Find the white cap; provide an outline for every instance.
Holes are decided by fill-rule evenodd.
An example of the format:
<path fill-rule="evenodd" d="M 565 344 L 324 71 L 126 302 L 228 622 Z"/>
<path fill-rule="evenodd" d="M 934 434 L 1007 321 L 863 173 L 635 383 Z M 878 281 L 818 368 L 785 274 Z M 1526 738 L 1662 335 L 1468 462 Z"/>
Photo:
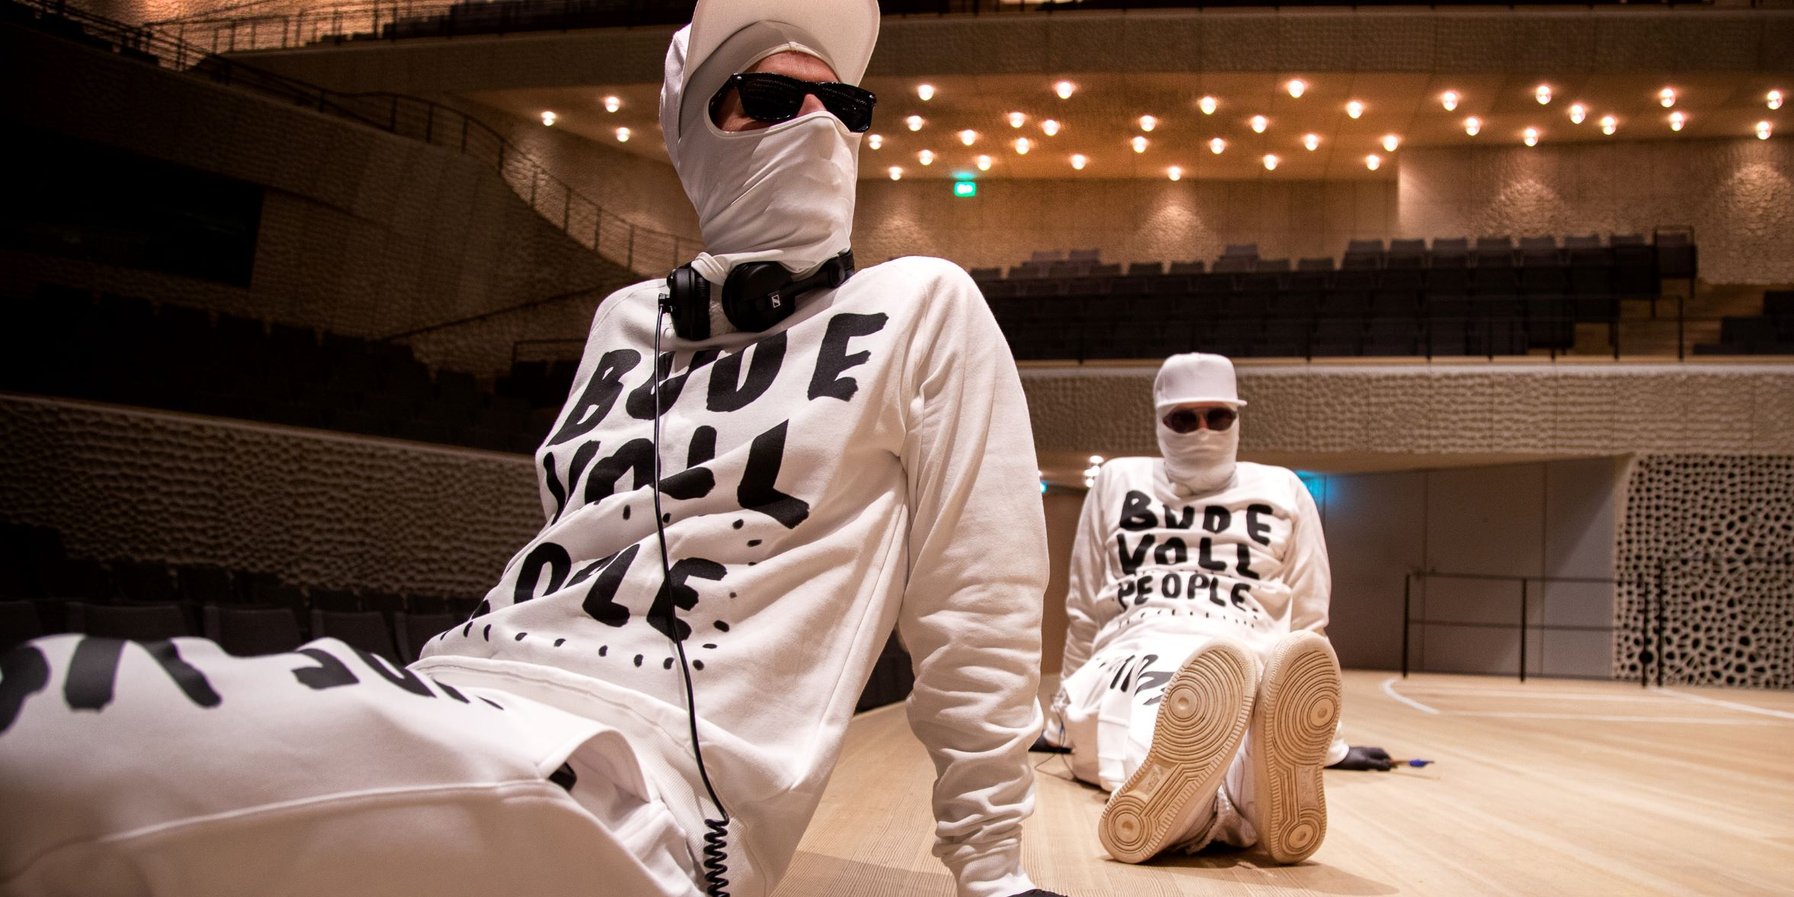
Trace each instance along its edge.
<path fill-rule="evenodd" d="M 1172 407 L 1188 404 L 1225 404 L 1237 409 L 1247 403 L 1238 398 L 1234 368 L 1229 359 L 1219 355 L 1199 353 L 1186 353 L 1172 356 L 1163 363 L 1155 379 L 1153 390 L 1155 412 L 1162 413 Z"/>
<path fill-rule="evenodd" d="M 793 27 L 815 41 L 816 55 L 828 63 L 842 83 L 859 85 L 874 48 L 879 27 L 879 9 L 876 0 L 698 0 L 693 16 L 685 62 L 687 75 L 698 70 L 717 48 L 742 29 L 757 23 L 780 23 Z"/>

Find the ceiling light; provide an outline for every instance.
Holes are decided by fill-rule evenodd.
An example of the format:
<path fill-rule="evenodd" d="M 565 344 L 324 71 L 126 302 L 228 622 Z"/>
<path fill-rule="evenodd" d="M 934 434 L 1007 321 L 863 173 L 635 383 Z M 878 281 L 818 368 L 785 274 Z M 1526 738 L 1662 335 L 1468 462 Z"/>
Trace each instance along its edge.
<path fill-rule="evenodd" d="M 603 108 L 610 113 L 615 113 L 620 109 L 621 101 L 619 97 L 613 95 L 607 96 L 602 99 Z"/>
<path fill-rule="evenodd" d="M 1083 170 L 1086 166 L 1088 162 L 1087 157 L 1081 154 L 1073 154 L 1070 158 L 1070 164 L 1076 170 Z"/>
<path fill-rule="evenodd" d="M 1765 97 L 1767 107 L 1771 110 L 1778 110 L 1782 106 L 1784 97 L 1782 91 L 1778 90 L 1769 90 Z"/>
<path fill-rule="evenodd" d="M 883 140 L 881 135 L 874 133 L 867 136 L 866 141 L 868 146 L 873 150 L 877 150 L 882 146 Z"/>
<path fill-rule="evenodd" d="M 1020 155 L 1025 155 L 1031 150 L 1031 141 L 1027 138 L 1023 137 L 1017 139 L 1014 143 L 1015 152 Z"/>
<path fill-rule="evenodd" d="M 1146 137 L 1142 136 L 1134 136 L 1130 142 L 1133 151 L 1137 153 L 1144 153 L 1148 145 L 1148 141 Z"/>
<path fill-rule="evenodd" d="M 1368 170 L 1375 171 L 1379 169 L 1381 164 L 1381 157 L 1375 154 L 1370 154 L 1365 157 L 1365 165 Z"/>
<path fill-rule="evenodd" d="M 1218 102 L 1215 97 L 1206 95 L 1199 99 L 1198 106 L 1201 112 L 1206 115 L 1212 115 L 1218 107 Z"/>
<path fill-rule="evenodd" d="M 988 155 L 979 155 L 976 159 L 976 167 L 981 171 L 989 171 L 993 163 L 992 157 Z"/>
<path fill-rule="evenodd" d="M 1060 130 L 1060 123 L 1052 119 L 1048 119 L 1041 122 L 1041 128 L 1044 134 L 1050 137 L 1056 135 Z"/>
<path fill-rule="evenodd" d="M 543 111 L 540 117 L 544 126 L 552 127 L 555 123 L 558 117 L 556 113 L 552 111 Z"/>
<path fill-rule="evenodd" d="M 1483 122 L 1477 117 L 1471 116 L 1464 121 L 1464 129 L 1467 135 L 1474 137 L 1479 133 Z"/>
<path fill-rule="evenodd" d="M 1006 115 L 1009 125 L 1013 128 L 1021 128 L 1025 123 L 1027 118 L 1025 114 L 1020 112 L 1011 112 Z"/>
<path fill-rule="evenodd" d="M 1528 127 L 1523 131 L 1523 141 L 1527 147 L 1531 147 L 1536 146 L 1539 140 L 1539 131 L 1535 128 Z"/>
<path fill-rule="evenodd" d="M 1755 133 L 1758 138 L 1762 140 L 1766 140 L 1772 135 L 1772 127 L 1771 122 L 1764 120 L 1757 123 L 1755 129 Z"/>
<path fill-rule="evenodd" d="M 1658 96 L 1660 104 L 1666 108 L 1674 107 L 1677 97 L 1676 91 L 1672 88 L 1666 87 L 1659 92 Z"/>
<path fill-rule="evenodd" d="M 1545 84 L 1540 84 L 1535 91 L 1535 97 L 1538 103 L 1542 105 L 1550 103 L 1552 96 L 1552 91 L 1549 85 Z"/>
<path fill-rule="evenodd" d="M 1686 121 L 1686 117 L 1681 111 L 1671 113 L 1669 117 L 1669 121 L 1671 129 L 1678 132 L 1682 129 Z"/>
<path fill-rule="evenodd" d="M 936 90 L 933 85 L 924 83 L 917 86 L 916 91 L 918 98 L 922 101 L 926 102 L 930 100 L 935 96 Z"/>
<path fill-rule="evenodd" d="M 1395 134 L 1391 133 L 1383 136 L 1380 141 L 1385 150 L 1389 152 L 1394 152 L 1400 144 L 1400 138 Z"/>
<path fill-rule="evenodd" d="M 913 132 L 919 131 L 924 126 L 924 119 L 918 115 L 911 115 L 905 119 L 906 127 Z"/>
<path fill-rule="evenodd" d="M 1615 133 L 1617 129 L 1617 119 L 1611 115 L 1603 117 L 1600 121 L 1602 132 L 1607 135 L 1611 135 Z"/>
<path fill-rule="evenodd" d="M 916 155 L 920 164 L 926 167 L 932 164 L 936 157 L 934 152 L 927 149 L 923 149 Z"/>
<path fill-rule="evenodd" d="M 1286 85 L 1286 90 L 1292 98 L 1301 98 L 1307 87 L 1307 83 L 1299 79 L 1291 79 Z"/>
<path fill-rule="evenodd" d="M 1168 180 L 1175 182 L 1181 179 L 1183 172 L 1180 166 L 1170 166 L 1167 171 Z"/>
<path fill-rule="evenodd" d="M 1317 150 L 1320 143 L 1320 138 L 1318 134 L 1310 133 L 1305 135 L 1302 140 L 1303 146 L 1309 151 L 1313 151 Z"/>
<path fill-rule="evenodd" d="M 1366 107 L 1364 103 L 1355 99 L 1347 102 L 1345 109 L 1348 116 L 1355 120 L 1361 117 Z"/>
<path fill-rule="evenodd" d="M 1104 461 L 1104 456 L 1098 454 L 1094 454 L 1088 457 L 1088 463 L 1093 466 L 1101 465 Z"/>
<path fill-rule="evenodd" d="M 1268 126 L 1268 119 L 1262 115 L 1255 115 L 1250 120 L 1250 125 L 1253 131 L 1257 133 L 1264 133 Z"/>
<path fill-rule="evenodd" d="M 888 168 L 888 173 L 891 180 L 896 181 L 901 180 L 903 169 L 899 166 L 892 166 Z"/>
<path fill-rule="evenodd" d="M 1267 171 L 1274 171 L 1280 162 L 1279 157 L 1273 154 L 1266 154 L 1263 158 L 1263 165 Z"/>
<path fill-rule="evenodd" d="M 1063 80 L 1058 82 L 1054 86 L 1054 92 L 1062 99 L 1069 99 L 1072 94 L 1076 90 L 1076 86 L 1072 82 Z"/>
<path fill-rule="evenodd" d="M 974 144 L 978 136 L 976 132 L 970 129 L 960 131 L 958 136 L 963 145 L 970 146 Z"/>
<path fill-rule="evenodd" d="M 1149 132 L 1153 131 L 1157 124 L 1157 120 L 1154 116 L 1148 115 L 1142 115 L 1138 122 L 1140 129 L 1144 132 Z"/>
<path fill-rule="evenodd" d="M 1441 101 L 1443 108 L 1447 111 L 1455 111 L 1459 103 L 1460 96 L 1456 91 L 1447 90 L 1441 96 Z"/>
<path fill-rule="evenodd" d="M 1212 153 L 1218 155 L 1223 153 L 1226 147 L 1226 141 L 1219 137 L 1209 140 L 1208 146 Z"/>
<path fill-rule="evenodd" d="M 618 142 L 627 143 L 631 136 L 631 130 L 627 127 L 618 127 L 615 133 Z"/>
<path fill-rule="evenodd" d="M 1586 107 L 1578 102 L 1570 106 L 1568 114 L 1571 121 L 1575 124 L 1581 124 L 1585 120 L 1587 113 Z"/>

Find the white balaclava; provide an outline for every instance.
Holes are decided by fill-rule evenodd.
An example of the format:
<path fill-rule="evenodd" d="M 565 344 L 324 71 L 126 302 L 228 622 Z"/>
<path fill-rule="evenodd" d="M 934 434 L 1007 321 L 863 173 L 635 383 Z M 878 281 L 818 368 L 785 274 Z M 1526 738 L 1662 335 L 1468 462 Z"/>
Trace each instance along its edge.
<path fill-rule="evenodd" d="M 728 77 L 779 51 L 794 50 L 815 56 L 839 70 L 814 40 L 797 27 L 778 22 L 755 22 L 729 36 L 688 74 L 686 68 L 690 26 L 676 33 L 668 50 L 660 106 L 660 120 L 671 160 L 695 208 L 706 249 L 691 262 L 693 269 L 717 286 L 723 283 L 732 267 L 745 262 L 776 261 L 800 276 L 849 248 L 855 201 L 859 137 L 832 114 L 821 110 L 761 129 L 725 133 L 710 118 L 709 103 Z M 712 299 L 712 333 L 733 330 Z"/>
<path fill-rule="evenodd" d="M 1231 362 L 1223 356 L 1198 353 L 1185 353 L 1168 358 L 1155 378 L 1154 389 L 1155 425 L 1166 477 L 1178 492 L 1190 495 L 1208 494 L 1227 487 L 1234 477 L 1241 424 L 1238 420 L 1228 430 L 1217 432 L 1206 427 L 1187 434 L 1177 433 L 1165 425 L 1164 416 L 1175 406 L 1196 403 L 1219 403 L 1238 409 L 1247 403 L 1238 399 L 1234 370 Z"/>

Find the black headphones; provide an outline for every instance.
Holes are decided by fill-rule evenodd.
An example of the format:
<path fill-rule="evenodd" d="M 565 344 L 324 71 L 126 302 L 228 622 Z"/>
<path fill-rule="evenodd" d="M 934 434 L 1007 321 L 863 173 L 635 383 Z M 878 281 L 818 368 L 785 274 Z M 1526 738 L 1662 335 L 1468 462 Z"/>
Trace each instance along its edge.
<path fill-rule="evenodd" d="M 730 271 L 722 288 L 721 306 L 726 319 L 740 331 L 757 332 L 768 330 L 795 312 L 797 297 L 816 289 L 840 287 L 855 271 L 851 248 L 828 260 L 814 272 L 798 279 L 780 263 L 767 261 L 739 264 Z M 710 336 L 710 282 L 688 264 L 674 269 L 667 277 L 667 294 L 663 302 L 671 317 L 676 335 L 686 340 L 703 340 Z"/>

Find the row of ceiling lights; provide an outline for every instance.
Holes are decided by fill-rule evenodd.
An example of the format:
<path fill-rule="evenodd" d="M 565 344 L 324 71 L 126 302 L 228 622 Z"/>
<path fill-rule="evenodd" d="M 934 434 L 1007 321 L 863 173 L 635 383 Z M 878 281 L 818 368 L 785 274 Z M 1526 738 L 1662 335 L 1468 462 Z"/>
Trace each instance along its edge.
<path fill-rule="evenodd" d="M 1442 108 L 1454 112 L 1464 97 L 1455 90 L 1446 90 L 1439 96 Z M 1580 102 L 1571 104 L 1567 113 L 1573 124 L 1580 125 L 1588 118 L 1588 108 Z M 1353 98 L 1344 105 L 1345 114 L 1356 121 L 1368 109 L 1365 103 Z M 1527 147 L 1537 146 L 1543 133 L 1536 127 L 1526 127 L 1521 133 L 1521 140 Z M 1205 115 L 1213 115 L 1220 103 L 1213 95 L 1204 95 L 1196 104 Z M 1309 85 L 1300 79 L 1291 79 L 1284 87 L 1292 98 L 1301 98 Z M 1533 96 L 1540 105 L 1548 105 L 1554 97 L 1550 84 L 1539 84 Z M 1616 134 L 1620 121 L 1611 113 L 1598 120 L 1604 135 Z M 1678 95 L 1672 87 L 1664 87 L 1656 97 L 1664 108 L 1674 107 Z M 1785 99 L 1781 90 L 1769 90 L 1764 99 L 1769 110 L 1779 110 Z M 1264 134 L 1269 127 L 1270 118 L 1256 114 L 1247 121 L 1254 133 Z M 1062 99 L 1069 99 L 1078 89 L 1071 81 L 1058 81 L 1053 90 Z M 1667 117 L 1670 130 L 1680 132 L 1689 118 L 1678 110 Z M 1063 127 L 1056 119 L 1042 119 L 1040 128 L 1047 137 L 1056 136 Z M 1481 133 L 1483 121 L 1474 115 L 1465 119 L 1464 130 L 1469 137 Z M 1010 112 L 1004 116 L 1011 128 L 1020 129 L 1027 123 L 1026 113 Z M 1142 115 L 1137 121 L 1142 132 L 1153 132 L 1160 120 L 1153 115 Z M 918 85 L 917 97 L 926 103 L 939 93 L 931 83 Z M 1773 133 L 1773 125 L 1767 120 L 1757 122 L 1754 130 L 1757 138 L 1766 140 Z M 922 116 L 912 115 L 903 120 L 909 131 L 918 133 L 927 123 Z M 1394 152 L 1402 140 L 1393 132 L 1379 139 L 1386 152 Z M 1017 155 L 1026 155 L 1034 145 L 1027 136 L 1015 139 L 1013 147 Z M 1321 141 L 1319 135 L 1310 132 L 1302 137 L 1302 146 L 1309 151 L 1317 150 Z M 961 143 L 969 147 L 982 135 L 968 128 L 957 133 Z M 1138 134 L 1128 141 L 1135 153 L 1144 153 L 1150 141 Z M 1068 158 L 1073 170 L 1084 170 L 1089 160 L 1084 154 L 1073 154 Z M 1223 154 L 1228 143 L 1218 136 L 1207 142 L 1212 154 Z M 1368 170 L 1379 170 L 1383 159 L 1375 153 L 1365 156 L 1364 163 Z M 924 167 L 932 164 L 938 155 L 926 148 L 918 153 L 918 160 Z M 1262 161 L 1266 170 L 1275 170 L 1282 160 L 1276 154 L 1265 154 Z M 991 156 L 979 155 L 975 162 L 980 171 L 988 171 L 992 164 Z M 867 144 L 876 151 L 883 145 L 883 136 L 869 133 Z M 1170 180 L 1180 180 L 1184 169 L 1173 165 L 1166 170 Z M 903 170 L 899 165 L 888 168 L 891 179 L 900 180 Z"/>
<path fill-rule="evenodd" d="M 1454 112 L 1464 97 L 1455 90 L 1445 90 L 1439 97 L 1444 110 Z M 1585 104 L 1572 103 L 1567 113 L 1573 124 L 1581 125 L 1589 115 Z M 1073 82 L 1062 80 L 1055 84 L 1052 91 L 1062 99 L 1069 99 L 1078 89 Z M 1666 108 L 1674 107 L 1678 97 L 1673 87 L 1663 87 L 1657 95 L 1659 104 Z M 1354 120 L 1360 118 L 1367 108 L 1361 100 L 1351 99 L 1343 106 L 1347 115 Z M 1781 89 L 1767 91 L 1764 102 L 1771 111 L 1780 109 L 1785 99 Z M 1284 87 L 1292 98 L 1301 98 L 1309 85 L 1300 79 L 1290 79 Z M 1197 106 L 1207 116 L 1219 109 L 1219 101 L 1210 94 L 1199 98 Z M 1618 132 L 1618 117 L 1608 114 L 1598 120 L 1603 133 L 1610 136 Z M 1533 94 L 1539 104 L 1548 105 L 1554 97 L 1550 84 L 1539 84 Z M 1681 132 L 1688 119 L 1684 112 L 1674 111 L 1667 118 L 1671 131 Z M 1255 133 L 1264 134 L 1271 121 L 1264 115 L 1255 115 L 1247 122 Z M 1482 131 L 1482 120 L 1472 115 L 1464 120 L 1465 134 L 1475 137 Z M 1529 126 L 1522 131 L 1522 143 L 1535 147 L 1542 136 L 1538 128 Z M 1051 118 L 1040 121 L 1041 130 L 1048 138 L 1058 134 L 1063 125 Z M 927 103 L 939 93 L 933 85 L 924 83 L 916 87 L 917 97 Z M 1013 130 L 1025 126 L 1028 116 L 1021 112 L 1006 113 L 1005 119 Z M 1153 131 L 1160 120 L 1153 115 L 1142 115 L 1136 123 L 1144 133 Z M 1765 141 L 1773 132 L 1773 125 L 1765 119 L 1756 123 L 1754 134 Z M 1395 152 L 1401 138 L 1393 133 L 1384 135 L 1379 142 L 1387 152 Z M 1034 146 L 1030 138 L 1020 137 L 1012 145 L 1017 155 L 1026 155 Z M 956 135 L 964 146 L 973 146 L 981 135 L 967 128 Z M 603 108 L 611 114 L 621 110 L 621 99 L 613 95 L 602 98 Z M 919 115 L 910 115 L 904 121 L 909 131 L 919 132 L 927 122 Z M 1310 132 L 1302 137 L 1302 146 L 1309 151 L 1318 150 L 1320 136 Z M 1128 141 L 1135 153 L 1144 153 L 1150 141 L 1139 134 Z M 1226 151 L 1226 140 L 1215 136 L 1206 144 L 1216 156 Z M 1082 170 L 1088 165 L 1088 156 L 1073 153 L 1068 160 L 1074 170 Z M 926 167 L 938 157 L 930 149 L 920 150 L 917 160 Z M 1380 167 L 1382 160 L 1376 153 L 1365 156 L 1364 164 L 1372 172 Z M 1266 154 L 1262 160 L 1266 170 L 1275 170 L 1281 160 L 1274 154 Z M 988 171 L 994 162 L 989 155 L 979 155 L 975 162 L 979 170 Z M 875 133 L 867 135 L 868 146 L 875 151 L 881 148 L 884 138 Z M 559 117 L 554 111 L 544 111 L 540 116 L 544 126 L 553 126 Z M 619 127 L 614 131 L 618 142 L 627 142 L 633 134 L 628 127 Z M 1182 168 L 1172 165 L 1166 172 L 1173 182 L 1181 178 Z M 888 171 L 893 180 L 901 179 L 902 167 L 892 165 Z"/>

